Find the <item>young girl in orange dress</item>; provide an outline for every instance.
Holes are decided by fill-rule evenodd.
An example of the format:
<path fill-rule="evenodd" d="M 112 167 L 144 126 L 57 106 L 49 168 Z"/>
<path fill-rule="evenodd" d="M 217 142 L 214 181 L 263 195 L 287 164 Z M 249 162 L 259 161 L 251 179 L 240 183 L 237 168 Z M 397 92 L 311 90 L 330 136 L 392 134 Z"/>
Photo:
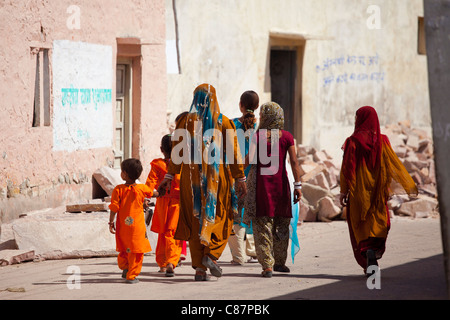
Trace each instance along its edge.
<path fill-rule="evenodd" d="M 136 283 L 140 281 L 136 278 L 140 273 L 143 261 L 144 253 L 151 251 L 151 247 L 146 235 L 146 228 L 143 207 L 144 200 L 153 196 L 152 190 L 146 185 L 136 183 L 143 170 L 140 160 L 131 158 L 121 162 L 121 176 L 125 183 L 115 187 L 111 196 L 109 228 L 111 233 L 115 234 L 116 242 L 116 249 L 119 253 L 118 258 L 118 265 L 122 271 L 122 277 L 125 278 L 127 283 Z"/>
<path fill-rule="evenodd" d="M 178 174 L 173 179 L 170 191 L 157 199 L 154 214 L 152 220 L 151 231 L 158 233 L 158 240 L 156 250 L 156 262 L 160 268 L 160 272 L 164 272 L 167 277 L 174 277 L 174 269 L 177 265 L 180 259 L 183 245 L 182 241 L 173 239 L 176 231 L 179 218 L 179 210 L 180 202 L 179 198 L 180 192 L 180 175 Z M 167 168 L 170 162 L 170 157 L 172 146 L 171 135 L 165 135 L 161 141 L 161 150 L 165 159 L 158 158 L 151 162 L 151 170 L 148 176 L 146 184 L 152 190 L 158 187 L 167 172 Z"/>

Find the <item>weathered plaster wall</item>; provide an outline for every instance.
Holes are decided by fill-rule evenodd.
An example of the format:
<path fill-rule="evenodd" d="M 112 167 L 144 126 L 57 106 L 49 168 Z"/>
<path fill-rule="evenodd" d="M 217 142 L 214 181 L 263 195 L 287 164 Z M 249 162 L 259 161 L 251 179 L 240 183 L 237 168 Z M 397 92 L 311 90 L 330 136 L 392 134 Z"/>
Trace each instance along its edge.
<path fill-rule="evenodd" d="M 53 98 L 53 150 L 63 150 L 71 152 L 77 150 L 83 149 L 108 148 L 112 147 L 113 136 L 112 87 L 113 82 L 112 57 L 112 47 L 108 46 L 63 40 L 54 40 L 52 54 Z"/>
<path fill-rule="evenodd" d="M 307 53 L 313 62 L 304 64 L 304 74 L 310 75 L 312 84 L 317 87 L 314 95 L 306 93 L 311 102 L 305 106 L 305 112 L 311 113 L 313 119 L 309 124 L 305 124 L 304 137 L 313 144 L 331 151 L 337 150 L 344 138 L 352 133 L 356 108 L 366 105 L 372 105 L 377 111 L 382 125 L 409 119 L 413 126 L 429 130 L 431 124 L 429 104 L 426 56 L 417 54 L 418 24 L 418 17 L 423 15 L 422 1 L 360 1 L 357 6 L 347 6 L 335 1 L 330 9 L 336 18 L 327 25 L 326 33 L 330 36 L 331 40 L 317 41 Z M 367 18 L 371 15 L 364 10 L 371 5 L 377 5 L 380 9 L 380 29 L 369 29 L 366 25 Z M 323 67 L 331 59 L 335 61 L 340 58 L 344 58 L 342 63 Z M 313 66 L 322 68 L 319 72 L 311 70 Z"/>
<path fill-rule="evenodd" d="M 33 201 L 36 209 L 47 206 L 51 198 L 60 203 L 71 196 L 90 196 L 90 182 L 93 171 L 102 166 L 112 164 L 114 158 L 113 149 L 113 125 L 115 111 L 115 70 L 117 51 L 117 38 L 138 38 L 142 46 L 141 103 L 142 111 L 139 120 L 140 133 L 145 137 L 140 139 L 133 155 L 140 158 L 145 165 L 144 175 L 148 173 L 150 160 L 159 155 L 159 144 L 149 137 L 159 137 L 166 132 L 166 72 L 159 66 L 165 63 L 165 36 L 164 1 L 152 0 L 140 1 L 136 0 L 128 1 L 90 0 L 32 1 L 4 1 L 0 7 L 0 83 L 0 109 L 2 114 L 0 124 L 0 223 L 17 215 L 22 210 L 29 210 L 33 205 L 28 198 L 37 196 L 40 200 Z M 106 80 L 105 89 L 111 89 L 111 99 L 103 119 L 101 114 L 86 113 L 92 125 L 101 124 L 102 130 L 111 130 L 111 132 L 102 132 L 102 141 L 98 144 L 88 141 L 83 145 L 72 144 L 72 148 L 55 146 L 53 135 L 58 126 L 63 126 L 59 120 L 53 118 L 54 98 L 60 97 L 60 93 L 53 91 L 61 88 L 51 87 L 52 99 L 50 108 L 52 119 L 50 126 L 32 127 L 35 69 L 32 47 L 44 47 L 49 49 L 50 75 L 55 71 L 57 82 L 59 75 L 64 75 L 64 70 L 53 70 L 53 47 L 61 41 L 70 41 L 72 47 L 77 44 L 88 49 L 99 45 L 107 54 L 100 57 L 110 57 L 100 66 L 96 61 L 99 57 L 91 57 L 85 65 L 70 71 L 73 81 L 80 80 L 80 88 L 90 88 L 90 84 L 78 72 L 94 72 L 88 78 L 93 78 L 94 86 Z M 104 71 L 109 63 L 109 72 L 95 74 L 96 68 Z M 62 191 L 66 185 L 71 185 L 72 191 L 67 194 Z M 79 13 L 69 10 L 73 4 L 79 8 Z"/>
<path fill-rule="evenodd" d="M 203 82 L 209 82 L 216 87 L 221 111 L 231 117 L 240 115 L 238 105 L 240 93 L 251 88 L 259 93 L 261 103 L 271 100 L 269 71 L 270 33 L 278 33 L 292 36 L 295 41 L 301 38 L 306 39 L 303 64 L 301 89 L 302 97 L 302 143 L 326 149 L 335 156 L 341 156 L 340 148 L 345 138 L 352 132 L 355 112 L 359 106 L 373 105 L 379 113 L 382 125 L 408 119 L 414 127 L 429 129 L 430 119 L 427 78 L 426 56 L 417 54 L 418 17 L 423 15 L 423 5 L 421 0 L 339 0 L 227 1 L 227 6 L 218 0 L 176 1 L 181 69 L 181 74 L 168 74 L 168 108 L 172 110 L 171 119 L 189 107 L 194 87 Z M 373 13 L 366 11 L 371 4 L 380 8 L 380 29 L 370 29 L 366 23 Z M 167 14 L 168 40 L 175 39 L 173 16 Z M 166 11 L 172 12 L 172 1 L 166 0 Z"/>

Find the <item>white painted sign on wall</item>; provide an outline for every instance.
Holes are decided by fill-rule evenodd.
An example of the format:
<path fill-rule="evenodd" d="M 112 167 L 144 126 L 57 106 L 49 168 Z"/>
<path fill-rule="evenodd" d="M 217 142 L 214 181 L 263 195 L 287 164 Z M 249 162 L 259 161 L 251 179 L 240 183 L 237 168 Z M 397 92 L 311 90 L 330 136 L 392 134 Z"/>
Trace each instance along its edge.
<path fill-rule="evenodd" d="M 112 47 L 109 46 L 64 40 L 56 40 L 53 44 L 53 59 L 52 63 L 53 77 L 53 149 L 71 151 L 107 147 L 111 147 L 113 138 L 112 81 L 113 77 L 112 58 Z"/>

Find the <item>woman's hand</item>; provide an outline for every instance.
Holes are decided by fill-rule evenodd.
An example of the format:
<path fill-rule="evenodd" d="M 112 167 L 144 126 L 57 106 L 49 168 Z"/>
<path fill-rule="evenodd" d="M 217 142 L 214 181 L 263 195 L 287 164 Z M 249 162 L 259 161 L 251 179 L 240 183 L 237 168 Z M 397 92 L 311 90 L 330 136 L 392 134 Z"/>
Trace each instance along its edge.
<path fill-rule="evenodd" d="M 348 195 L 346 194 L 341 193 L 340 196 L 340 202 L 341 206 L 346 207 L 348 203 Z"/>
<path fill-rule="evenodd" d="M 241 198 L 247 195 L 247 189 L 246 182 L 244 181 L 237 181 L 237 179 L 235 183 L 236 187 L 236 191 L 240 199 Z"/>
<path fill-rule="evenodd" d="M 170 193 L 171 184 L 172 180 L 165 177 L 159 186 L 157 192 L 160 197 L 165 195 L 166 191 L 169 193 Z M 167 191 L 168 190 L 170 191 Z"/>

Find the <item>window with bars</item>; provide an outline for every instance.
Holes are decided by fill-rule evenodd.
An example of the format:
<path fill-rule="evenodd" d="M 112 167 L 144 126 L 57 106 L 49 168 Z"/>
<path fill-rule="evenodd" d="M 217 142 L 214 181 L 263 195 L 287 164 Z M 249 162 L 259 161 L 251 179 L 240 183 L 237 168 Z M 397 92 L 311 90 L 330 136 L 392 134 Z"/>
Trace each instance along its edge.
<path fill-rule="evenodd" d="M 49 49 L 45 48 L 32 48 L 32 52 L 35 66 L 34 91 L 33 112 L 32 127 L 50 126 L 50 81 L 49 58 Z"/>
<path fill-rule="evenodd" d="M 426 55 L 425 29 L 424 18 L 422 17 L 418 17 L 418 54 L 421 55 Z"/>

